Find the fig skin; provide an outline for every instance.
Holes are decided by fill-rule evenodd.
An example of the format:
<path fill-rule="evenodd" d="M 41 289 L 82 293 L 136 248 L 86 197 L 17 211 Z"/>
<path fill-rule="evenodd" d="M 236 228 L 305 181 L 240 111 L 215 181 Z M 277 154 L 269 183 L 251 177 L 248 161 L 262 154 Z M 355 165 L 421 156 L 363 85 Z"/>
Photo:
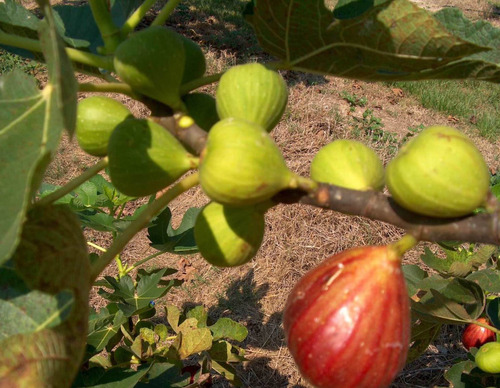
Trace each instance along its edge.
<path fill-rule="evenodd" d="M 216 93 L 217 111 L 221 119 L 233 117 L 246 120 L 261 125 L 266 131 L 270 132 L 277 124 L 281 118 L 286 107 L 288 96 L 287 85 L 279 73 L 273 70 L 270 70 L 261 64 L 255 63 L 246 64 L 234 66 L 224 73 L 220 80 Z"/>
<path fill-rule="evenodd" d="M 188 115 L 192 118 L 199 127 L 208 132 L 214 124 L 215 125 L 219 120 L 219 118 L 216 109 L 216 103 L 213 97 L 205 93 L 190 93 L 182 98 L 187 110 Z"/>
<path fill-rule="evenodd" d="M 189 170 L 197 167 L 197 158 L 187 152 L 178 140 L 163 127 L 149 120 L 137 119 L 128 119 L 119 124 L 111 135 L 108 148 L 109 166 L 109 172 L 112 183 L 120 192 L 133 197 L 138 197 L 150 195 L 170 185 Z"/>
<path fill-rule="evenodd" d="M 169 29 L 158 26 L 152 26 L 130 35 L 130 37 L 119 45 L 114 55 L 114 68 L 119 77 L 136 91 L 163 103 L 175 110 L 183 110 L 179 89 L 182 82 L 186 59 L 184 43 L 180 35 Z"/>
<path fill-rule="evenodd" d="M 229 207 L 212 201 L 198 214 L 194 228 L 194 236 L 199 250 L 204 259 L 214 266 L 223 267 L 231 267 L 245 264 L 254 257 L 262 243 L 265 227 L 264 214 L 268 207 L 257 206 Z"/>
<path fill-rule="evenodd" d="M 450 127 L 434 126 L 426 129 L 400 149 L 399 153 L 386 167 L 386 184 L 395 201 L 401 206 L 416 213 L 433 217 L 448 218 L 464 216 L 470 213 L 485 202 L 489 188 L 490 173 L 487 166 L 481 154 L 472 141 L 459 131 Z"/>
<path fill-rule="evenodd" d="M 496 374 L 500 373 L 500 342 L 489 342 L 481 346 L 481 347 L 475 355 L 475 362 L 478 367 L 483 371 L 489 373 Z"/>
<path fill-rule="evenodd" d="M 182 79 L 181 83 L 184 84 L 193 80 L 201 77 L 205 74 L 206 70 L 206 62 L 204 54 L 199 45 L 190 39 L 184 36 L 179 34 L 184 46 L 185 52 L 185 65 Z"/>
<path fill-rule="evenodd" d="M 492 331 L 484 327 L 480 326 L 476 324 L 469 324 L 465 329 L 462 335 L 462 343 L 467 350 L 470 350 L 470 348 L 474 347 L 478 348 L 484 344 L 489 342 L 496 341 L 496 334 Z M 491 325 L 491 322 L 486 318 L 478 318 L 476 321 Z"/>
<path fill-rule="evenodd" d="M 296 177 L 287 167 L 280 150 L 265 130 L 258 125 L 239 119 L 229 118 L 220 121 L 210 129 L 205 148 L 201 154 L 199 171 L 200 177 L 200 185 L 209 198 L 217 202 L 228 205 L 239 206 L 250 205 L 265 201 L 283 189 L 294 186 Z"/>
<path fill-rule="evenodd" d="M 401 265 L 401 256 L 390 246 L 371 246 L 351 249 L 332 256 L 303 276 L 289 295 L 285 308 L 283 321 L 288 347 L 301 373 L 310 383 L 319 388 L 372 388 L 387 387 L 405 364 L 411 332 L 409 300 Z"/>
<path fill-rule="evenodd" d="M 311 178 L 319 182 L 331 184 L 355 190 L 382 190 L 384 186 L 384 168 L 382 162 L 374 151 L 360 142 L 346 139 L 347 140 L 337 140 L 323 147 L 315 156 L 311 165 Z"/>
<path fill-rule="evenodd" d="M 83 99 L 78 103 L 77 112 L 76 137 L 79 144 L 82 149 L 89 154 L 95 156 L 106 156 L 109 139 L 114 128 L 121 122 L 127 118 L 131 118 L 132 114 L 124 105 L 114 99 L 103 96 L 94 96 Z"/>

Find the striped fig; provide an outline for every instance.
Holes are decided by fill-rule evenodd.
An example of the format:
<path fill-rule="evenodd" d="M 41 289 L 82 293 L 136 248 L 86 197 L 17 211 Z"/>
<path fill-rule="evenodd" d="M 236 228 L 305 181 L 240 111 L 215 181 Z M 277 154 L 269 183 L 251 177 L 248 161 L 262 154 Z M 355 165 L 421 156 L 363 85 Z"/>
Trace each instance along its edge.
<path fill-rule="evenodd" d="M 197 167 L 198 160 L 184 149 L 180 142 L 163 127 L 149 120 L 137 119 L 128 119 L 119 124 L 111 135 L 108 147 L 109 167 L 109 174 L 112 182 L 118 190 L 127 195 L 137 197 L 150 195 L 168 186 L 189 170 Z"/>
<path fill-rule="evenodd" d="M 264 213 L 272 205 L 263 204 L 238 207 L 230 207 L 211 201 L 198 215 L 194 228 L 195 241 L 203 258 L 213 265 L 221 267 L 230 267 L 244 264 L 253 258 L 257 252 L 263 240 L 265 226 Z"/>
<path fill-rule="evenodd" d="M 280 150 L 265 130 L 258 125 L 241 119 L 229 118 L 220 121 L 212 127 L 208 135 L 206 146 L 200 157 L 200 185 L 209 198 L 220 203 L 238 206 L 249 205 L 265 201 L 284 189 L 298 187 L 300 181 L 306 179 L 296 175 L 287 168 Z"/>
<path fill-rule="evenodd" d="M 130 37 L 119 45 L 114 55 L 114 65 L 116 72 L 120 78 L 138 92 L 157 100 L 169 106 L 175 110 L 182 110 L 183 108 L 180 96 L 180 87 L 182 82 L 186 59 L 184 43 L 180 35 L 169 29 L 158 26 L 152 26 L 130 35 Z"/>
<path fill-rule="evenodd" d="M 303 276 L 295 286 L 288 298 L 284 313 L 284 326 L 288 347 L 302 375 L 314 386 L 320 388 L 374 388 L 387 387 L 405 364 L 410 338 L 410 316 L 409 301 L 401 265 L 401 255 L 394 245 L 354 248 L 332 256 Z"/>
<path fill-rule="evenodd" d="M 311 178 L 316 181 L 335 185 L 355 190 L 382 190 L 384 183 L 384 168 L 382 162 L 374 151 L 362 143 L 357 141 L 344 139 L 345 140 L 337 140 L 323 147 L 315 156 L 311 165 Z"/>
<path fill-rule="evenodd" d="M 112 132 L 117 125 L 128 117 L 132 117 L 131 112 L 122 104 L 114 99 L 103 96 L 93 96 L 83 99 L 78 103 L 77 114 L 76 137 L 81 148 L 90 155 L 99 156 L 103 156 L 107 155 L 107 148 L 110 136 Z"/>
<path fill-rule="evenodd" d="M 416 213 L 434 217 L 448 218 L 466 215 L 485 203 L 489 187 L 490 174 L 487 166 L 481 154 L 472 141 L 461 132 L 453 128 L 441 126 L 434 126 L 426 129 L 400 149 L 399 153 L 386 167 L 386 182 L 389 190 L 396 202 L 403 207 Z"/>
<path fill-rule="evenodd" d="M 286 84 L 280 74 L 257 63 L 250 63 L 231 67 L 221 78 L 216 93 L 217 111 L 221 119 L 232 117 L 246 120 L 260 125 L 265 128 L 268 132 L 274 128 L 281 118 L 285 109 L 288 98 L 288 93 Z"/>
<path fill-rule="evenodd" d="M 484 344 L 489 342 L 496 341 L 496 333 L 486 328 L 473 323 L 468 325 L 467 326 L 461 336 L 462 343 L 467 350 L 469 350 L 473 347 L 478 348 Z M 491 325 L 491 323 L 488 318 L 478 318 L 477 321 L 484 324 Z"/>

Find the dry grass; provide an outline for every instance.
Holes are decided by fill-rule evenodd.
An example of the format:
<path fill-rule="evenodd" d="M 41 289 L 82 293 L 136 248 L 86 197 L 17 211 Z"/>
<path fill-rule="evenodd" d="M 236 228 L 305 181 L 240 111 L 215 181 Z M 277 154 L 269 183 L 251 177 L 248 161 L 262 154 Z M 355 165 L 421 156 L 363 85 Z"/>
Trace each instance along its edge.
<path fill-rule="evenodd" d="M 268 212 L 265 239 L 257 257 L 245 266 L 222 270 L 211 267 L 198 254 L 184 258 L 194 269 L 194 276 L 181 287 L 168 294 L 160 304 L 173 303 L 180 307 L 202 304 L 207 308 L 211 319 L 227 316 L 246 325 L 250 334 L 244 344 L 250 361 L 238 369 L 246 387 L 310 387 L 300 376 L 286 348 L 281 320 L 284 303 L 290 290 L 300 277 L 326 257 L 354 246 L 389 243 L 402 235 L 403 231 L 391 226 L 357 217 L 352 217 L 302 205 L 279 205 Z M 351 113 L 349 105 L 340 95 L 343 90 L 366 98 L 368 106 L 384 125 L 383 129 L 401 140 L 409 127 L 437 124 L 449 125 L 450 118 L 422 108 L 410 97 L 378 84 L 351 81 L 330 77 L 311 76 L 292 72 L 283 73 L 290 87 L 289 105 L 283 119 L 272 134 L 283 152 L 289 166 L 294 171 L 307 176 L 312 156 L 323 146 L 335 139 L 346 137 L 356 138 L 374 147 L 385 164 L 392 156 L 385 144 L 373 144 L 366 135 L 354 135 L 355 117 L 360 117 L 365 108 L 357 108 Z M 456 358 L 463 358 L 466 353 L 459 345 L 460 328 L 446 326 L 443 330 L 438 341 L 418 360 L 407 366 L 395 382 L 394 387 L 428 387 L 446 384 L 442 376 Z M 183 26 L 181 30 L 201 44 L 206 54 L 210 73 L 218 72 L 248 57 L 248 53 L 236 51 L 229 47 L 217 47 L 209 35 L 217 32 L 213 25 L 203 27 L 199 18 L 183 24 L 174 15 L 173 26 Z M 63 184 L 95 159 L 84 155 L 75 144 L 66 140 L 48 172 L 47 182 Z M 204 205 L 208 200 L 199 188 L 194 188 L 171 204 L 176 227 L 188 207 Z M 454 122 L 454 125 L 470 133 L 481 149 L 492 169 L 498 169 L 498 142 L 494 144 L 478 137 L 468 123 Z M 141 233 L 124 251 L 124 260 L 129 264 L 153 252 L 149 246 L 145 234 Z M 126 104 L 137 118 L 149 114 L 144 106 L 120 94 L 113 96 Z M 179 256 L 166 254 L 157 258 L 151 265 L 178 268 Z M 423 248 L 418 247 L 406 255 L 405 263 L 417 263 Z M 104 245 L 109 244 L 110 238 L 91 233 L 88 237 Z M 101 307 L 104 303 L 93 291 L 92 302 L 94 307 Z M 106 274 L 116 274 L 116 268 L 112 265 L 107 269 Z M 214 386 L 221 387 L 228 385 L 219 379 Z M 81 76 L 80 82 L 92 80 L 88 77 Z M 260 53 L 251 53 L 255 57 L 266 58 Z M 209 92 L 215 92 L 212 86 L 204 89 Z"/>

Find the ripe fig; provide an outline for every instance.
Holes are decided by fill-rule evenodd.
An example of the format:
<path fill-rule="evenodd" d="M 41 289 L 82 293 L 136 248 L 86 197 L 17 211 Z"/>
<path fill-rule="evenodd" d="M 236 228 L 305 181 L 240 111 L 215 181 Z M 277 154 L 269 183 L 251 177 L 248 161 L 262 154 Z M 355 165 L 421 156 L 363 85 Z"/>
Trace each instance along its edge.
<path fill-rule="evenodd" d="M 188 115 L 193 119 L 198 126 L 208 132 L 214 124 L 220 121 L 216 109 L 216 103 L 213 97 L 205 93 L 191 93 L 184 96 L 182 99 L 186 107 Z"/>
<path fill-rule="evenodd" d="M 86 337 L 88 321 L 88 297 L 91 284 L 90 273 L 90 261 L 88 255 L 86 242 L 79 220 L 69 208 L 63 205 L 34 206 L 28 213 L 24 224 L 20 243 L 13 257 L 16 272 L 21 276 L 29 288 L 52 294 L 56 294 L 64 290 L 70 290 L 74 298 L 71 312 L 66 321 L 50 329 L 41 327 L 37 332 L 18 334 L 4 339 L 0 348 L 0 381 L 7 386 L 70 386 L 79 368 L 86 346 Z M 47 354 L 54 355 L 51 360 Z"/>
<path fill-rule="evenodd" d="M 78 103 L 77 114 L 76 137 L 81 148 L 90 155 L 99 156 L 106 156 L 109 139 L 112 132 L 117 125 L 128 117 L 132 116 L 130 111 L 122 104 L 114 99 L 103 96 L 93 96 L 82 100 Z"/>
<path fill-rule="evenodd" d="M 481 346 L 475 356 L 475 362 L 478 367 L 483 371 L 489 373 L 495 374 L 500 373 L 500 342 L 490 342 Z"/>
<path fill-rule="evenodd" d="M 251 63 L 231 67 L 221 78 L 216 93 L 217 110 L 220 118 L 222 119 L 231 117 L 246 120 L 261 125 L 269 132 L 274 128 L 281 118 L 285 109 L 288 98 L 288 93 L 286 84 L 280 74 L 257 63 Z"/>
<path fill-rule="evenodd" d="M 197 78 L 201 77 L 205 74 L 206 70 L 206 62 L 204 54 L 199 45 L 190 39 L 182 35 L 178 35 L 181 37 L 184 47 L 185 51 L 185 64 L 182 81 L 182 85 Z"/>
<path fill-rule="evenodd" d="M 225 204 L 238 206 L 249 205 L 265 201 L 283 189 L 297 187 L 297 176 L 288 169 L 279 149 L 266 131 L 258 125 L 241 119 L 230 118 L 220 121 L 212 127 L 208 135 L 206 146 L 201 155 L 199 171 L 200 177 L 200 184 L 205 193 L 214 201 Z"/>
<path fill-rule="evenodd" d="M 265 226 L 264 213 L 272 204 L 263 204 L 239 207 L 229 207 L 212 201 L 198 214 L 194 228 L 195 241 L 201 254 L 210 264 L 221 267 L 232 267 L 244 264 L 253 258 L 257 252 L 263 240 Z"/>
<path fill-rule="evenodd" d="M 132 34 L 129 38 L 120 44 L 115 52 L 114 65 L 116 72 L 120 78 L 138 92 L 157 100 L 176 110 L 182 109 L 182 105 L 179 90 L 182 81 L 185 65 L 185 49 L 183 41 L 180 35 L 171 30 L 158 26 L 153 26 Z"/>
<path fill-rule="evenodd" d="M 462 335 L 462 343 L 467 350 L 473 347 L 479 348 L 481 346 L 486 343 L 491 342 L 496 340 L 496 334 L 492 331 L 476 324 L 469 324 L 465 329 Z M 491 322 L 486 318 L 478 318 L 477 321 L 486 324 L 491 325 Z"/>
<path fill-rule="evenodd" d="M 127 195 L 136 197 L 150 195 L 168 186 L 189 170 L 197 167 L 197 158 L 187 152 L 174 136 L 169 133 L 166 129 L 151 121 L 139 119 L 128 119 L 119 124 L 111 135 L 108 148 L 109 166 L 109 173 L 112 182 L 118 190 Z"/>
<path fill-rule="evenodd" d="M 337 140 L 325 146 L 317 153 L 312 162 L 311 167 L 311 178 L 316 181 L 335 185 L 355 190 L 382 190 L 384 185 L 384 168 L 382 163 L 374 151 L 359 141 L 347 140 Z"/>
<path fill-rule="evenodd" d="M 386 169 L 386 181 L 388 188 L 394 199 L 398 204 L 414 212 L 428 216 L 445 218 L 462 216 L 470 213 L 485 202 L 488 193 L 490 176 L 488 168 L 481 154 L 472 141 L 459 131 L 450 127 L 434 126 L 426 129 L 401 148 L 400 152 L 388 165 Z"/>
<path fill-rule="evenodd" d="M 287 300 L 283 321 L 288 347 L 302 375 L 314 386 L 320 388 L 371 388 L 388 387 L 396 375 L 404 366 L 409 345 L 411 325 L 409 303 L 405 282 L 401 267 L 401 256 L 393 246 L 372 246 L 351 249 L 332 256 L 303 276 L 295 286 Z"/>

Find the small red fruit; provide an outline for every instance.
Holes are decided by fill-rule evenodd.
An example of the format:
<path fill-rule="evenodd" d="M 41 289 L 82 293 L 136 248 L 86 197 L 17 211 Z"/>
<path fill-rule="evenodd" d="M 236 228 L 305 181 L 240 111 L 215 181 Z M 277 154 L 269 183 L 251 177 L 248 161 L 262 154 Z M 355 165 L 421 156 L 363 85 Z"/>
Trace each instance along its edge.
<path fill-rule="evenodd" d="M 496 336 L 494 332 L 488 329 L 483 327 L 476 324 L 469 324 L 465 329 L 462 335 L 462 342 L 465 348 L 468 350 L 473 347 L 480 348 L 484 343 L 492 342 L 496 340 Z M 486 318 L 478 318 L 477 321 L 486 324 L 491 325 L 491 322 Z"/>
<path fill-rule="evenodd" d="M 300 279 L 289 296 L 284 313 L 284 327 L 289 349 L 303 376 L 317 388 L 342 388 L 374 388 L 387 387 L 405 364 L 410 338 L 410 317 L 409 300 L 401 267 L 401 256 L 393 245 L 355 248 L 348 250 L 327 259 Z"/>

